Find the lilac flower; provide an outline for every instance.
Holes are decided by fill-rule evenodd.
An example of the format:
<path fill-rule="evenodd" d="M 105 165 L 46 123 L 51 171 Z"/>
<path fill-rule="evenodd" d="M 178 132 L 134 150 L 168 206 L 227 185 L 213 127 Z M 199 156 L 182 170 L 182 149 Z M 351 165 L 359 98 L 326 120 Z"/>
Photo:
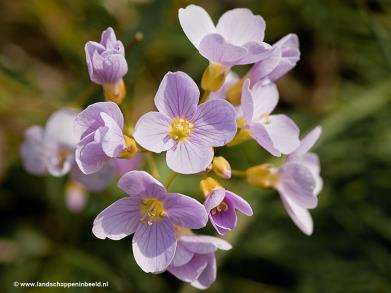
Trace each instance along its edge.
<path fill-rule="evenodd" d="M 45 175 L 49 174 L 58 177 L 63 176 L 69 173 L 71 178 L 84 185 L 85 188 L 92 191 L 96 191 L 104 188 L 110 182 L 114 175 L 113 166 L 107 166 L 99 172 L 92 175 L 86 175 L 82 173 L 76 164 L 74 155 L 78 137 L 73 134 L 73 124 L 77 114 L 76 109 L 66 108 L 59 110 L 51 115 L 44 127 L 34 126 L 26 130 L 25 135 L 25 139 L 21 147 L 21 154 L 24 167 L 29 173 L 37 175 Z"/>
<path fill-rule="evenodd" d="M 121 41 L 117 40 L 113 29 L 109 26 L 102 34 L 100 43 L 92 41 L 87 42 L 85 46 L 86 59 L 90 78 L 94 82 L 101 85 L 107 84 L 116 85 L 128 71 L 128 67 L 124 55 L 124 47 Z"/>
<path fill-rule="evenodd" d="M 201 6 L 190 5 L 185 8 L 179 9 L 179 19 L 183 30 L 188 38 L 199 51 L 201 55 L 208 59 L 212 63 L 221 64 L 229 68 L 234 65 L 247 64 L 253 63 L 259 61 L 267 56 L 271 48 L 271 46 L 263 42 L 265 27 L 265 22 L 261 16 L 254 15 L 249 9 L 235 9 L 228 11 L 221 16 L 216 27 L 207 12 Z"/>
<path fill-rule="evenodd" d="M 281 156 L 281 154 L 288 154 L 294 151 L 299 146 L 299 129 L 291 119 L 285 115 L 280 114 L 274 115 L 270 115 L 278 103 L 279 93 L 274 83 L 269 83 L 265 84 L 261 82 L 255 84 L 250 90 L 250 82 L 247 78 L 243 85 L 242 92 L 241 104 L 245 126 L 244 129 L 248 130 L 251 137 L 253 137 L 262 147 L 275 156 Z"/>
<path fill-rule="evenodd" d="M 155 104 L 159 112 L 150 112 L 142 116 L 138 121 L 135 127 L 134 138 L 142 147 L 156 153 L 167 151 L 166 158 L 168 167 L 178 173 L 189 174 L 203 171 L 210 165 L 214 154 L 213 147 L 223 146 L 231 140 L 236 132 L 236 126 L 234 109 L 229 103 L 223 100 L 217 100 L 209 101 L 198 106 L 199 92 L 197 86 L 189 76 L 182 72 L 169 72 L 164 77 L 155 96 Z"/>
<path fill-rule="evenodd" d="M 257 63 L 251 68 L 249 75 L 250 81 L 251 79 L 251 84 L 255 84 L 259 81 L 269 80 L 274 82 L 275 81 L 284 75 L 296 65 L 300 58 L 299 42 L 298 38 L 296 34 L 288 34 L 280 40 L 274 44 L 271 53 L 268 57 Z"/>
<path fill-rule="evenodd" d="M 118 240 L 134 233 L 132 244 L 134 257 L 138 265 L 146 272 L 151 272 L 155 273 L 164 271 L 173 260 L 177 245 L 174 226 L 177 225 L 193 229 L 198 229 L 204 227 L 207 222 L 207 215 L 203 206 L 195 200 L 182 194 L 174 193 L 168 193 L 162 184 L 147 173 L 143 171 L 131 171 L 124 175 L 119 181 L 118 186 L 130 196 L 118 200 L 101 212 L 94 221 L 93 230 L 94 235 L 101 239 L 108 238 L 114 240 Z"/>
<path fill-rule="evenodd" d="M 125 138 L 122 131 L 124 124 L 123 116 L 117 104 L 110 102 L 98 102 L 87 107 L 85 110 L 78 114 L 75 120 L 75 132 L 80 136 L 80 140 L 76 148 L 76 162 L 83 173 L 88 174 L 94 173 L 98 171 L 112 158 L 118 157 L 126 147 Z"/>
<path fill-rule="evenodd" d="M 208 194 L 204 203 L 205 208 L 208 214 L 209 214 L 209 218 L 213 226 L 220 235 L 223 235 L 227 232 L 233 230 L 236 226 L 237 222 L 237 218 L 236 211 L 237 210 L 248 216 L 252 216 L 253 212 L 249 203 L 238 195 L 221 187 L 214 189 Z"/>
<path fill-rule="evenodd" d="M 179 236 L 176 252 L 172 262 L 167 270 L 179 279 L 185 282 L 190 282 L 191 285 L 199 289 L 206 289 L 216 280 L 216 261 L 214 253 L 217 249 L 226 250 L 231 249 L 231 245 L 224 240 L 217 237 L 194 235 Z"/>
<path fill-rule="evenodd" d="M 54 176 L 61 176 L 69 172 L 72 167 L 74 160 L 74 148 L 77 142 L 77 138 L 73 136 L 72 125 L 77 113 L 74 109 L 65 108 L 55 112 L 47 121 L 45 128 L 34 126 L 26 130 L 25 135 L 25 140 L 22 145 L 21 149 L 21 153 L 25 169 L 32 174 L 41 175 L 48 173 Z"/>
<path fill-rule="evenodd" d="M 299 147 L 292 153 L 288 156 L 287 160 L 282 167 L 277 171 L 280 178 L 279 182 L 276 187 L 279 192 L 283 203 L 289 215 L 296 225 L 307 235 L 311 235 L 313 230 L 313 222 L 310 214 L 307 209 L 315 208 L 317 204 L 317 196 L 322 188 L 322 180 L 320 176 L 320 171 L 319 160 L 316 154 L 308 152 L 318 139 L 321 133 L 321 128 L 317 127 L 308 134 L 301 142 Z"/>

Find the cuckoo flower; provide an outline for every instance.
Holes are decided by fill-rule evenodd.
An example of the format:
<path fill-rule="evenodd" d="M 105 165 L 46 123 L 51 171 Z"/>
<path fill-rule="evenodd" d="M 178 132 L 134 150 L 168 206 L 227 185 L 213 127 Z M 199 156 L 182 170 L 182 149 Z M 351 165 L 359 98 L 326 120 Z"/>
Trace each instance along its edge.
<path fill-rule="evenodd" d="M 224 235 L 225 233 L 234 229 L 237 223 L 237 217 L 236 212 L 237 210 L 248 216 L 252 216 L 253 212 L 251 207 L 247 201 L 246 201 L 238 195 L 221 187 L 217 181 L 210 177 L 209 177 L 201 181 L 201 188 L 206 198 L 204 205 L 206 210 L 209 215 L 209 218 L 213 226 L 220 235 Z"/>
<path fill-rule="evenodd" d="M 304 233 L 308 235 L 312 234 L 313 228 L 313 222 L 310 214 L 307 209 L 315 208 L 317 204 L 317 197 L 322 187 L 322 180 L 320 176 L 320 171 L 319 160 L 316 154 L 307 152 L 316 143 L 321 133 L 321 128 L 317 127 L 305 136 L 296 150 L 288 156 L 287 160 L 278 171 L 280 179 L 276 186 L 286 210 L 293 221 Z"/>
<path fill-rule="evenodd" d="M 212 100 L 197 106 L 199 98 L 199 91 L 197 86 L 189 76 L 182 72 L 169 72 L 164 77 L 155 96 L 155 104 L 159 112 L 150 112 L 143 115 L 138 121 L 135 127 L 134 138 L 142 147 L 156 153 L 167 151 L 166 158 L 168 167 L 176 172 L 184 174 L 191 174 L 203 171 L 210 165 L 214 155 L 213 147 L 223 146 L 231 140 L 236 132 L 235 112 L 232 106 L 224 100 Z"/>
<path fill-rule="evenodd" d="M 285 115 L 280 114 L 274 115 L 270 115 L 278 103 L 279 94 L 275 84 L 271 83 L 265 83 L 260 82 L 256 84 L 250 90 L 250 82 L 247 78 L 243 85 L 242 92 L 241 105 L 243 113 L 244 128 L 262 147 L 275 156 L 281 156 L 281 154 L 288 154 L 294 151 L 299 146 L 299 129 L 291 119 Z"/>
<path fill-rule="evenodd" d="M 124 55 L 124 47 L 121 41 L 117 40 L 113 29 L 109 26 L 102 34 L 100 43 L 90 41 L 86 43 L 85 48 L 86 58 L 90 79 L 94 82 L 101 85 L 108 84 L 114 85 L 118 83 L 127 72 L 128 68 Z"/>
<path fill-rule="evenodd" d="M 162 184 L 147 173 L 143 171 L 131 171 L 122 176 L 118 183 L 119 188 L 126 192 L 129 196 L 118 200 L 101 212 L 94 221 L 93 230 L 94 235 L 101 239 L 108 238 L 114 240 L 118 240 L 134 233 L 132 242 L 133 252 L 136 261 L 143 271 L 148 272 L 156 273 L 164 271 L 173 260 L 177 245 L 174 224 L 192 229 L 198 229 L 204 227 L 207 222 L 207 215 L 203 206 L 195 200 L 187 196 L 176 193 L 168 193 Z"/>
<path fill-rule="evenodd" d="M 99 102 L 89 106 L 76 117 L 75 122 L 75 132 L 80 136 L 80 140 L 76 148 L 76 162 L 83 173 L 88 174 L 94 173 L 100 170 L 111 158 L 115 158 L 121 156 L 127 149 L 127 140 L 122 131 L 124 124 L 124 119 L 122 113 L 117 105 L 112 102 Z"/>
<path fill-rule="evenodd" d="M 183 30 L 188 38 L 199 51 L 201 55 L 208 59 L 212 63 L 223 65 L 228 68 L 235 65 L 255 63 L 266 57 L 271 49 L 271 46 L 263 42 L 265 27 L 265 22 L 261 16 L 255 15 L 249 10 L 241 8 L 228 11 L 221 16 L 216 26 L 208 14 L 202 7 L 194 5 L 190 5 L 185 8 L 179 9 L 179 20 Z"/>
<path fill-rule="evenodd" d="M 73 134 L 72 125 L 77 113 L 74 109 L 66 108 L 58 111 L 51 115 L 44 128 L 39 126 L 34 126 L 26 130 L 25 135 L 25 140 L 22 145 L 21 152 L 25 169 L 32 174 L 41 175 L 49 174 L 55 176 L 62 176 L 70 171 L 74 162 L 74 149 L 78 139 Z"/>
<path fill-rule="evenodd" d="M 275 81 L 284 75 L 296 65 L 300 58 L 299 42 L 298 38 L 296 34 L 288 34 L 280 40 L 274 44 L 271 52 L 269 56 L 263 60 L 253 65 L 250 71 L 249 76 L 251 84 L 255 84 L 259 81 L 268 80 Z"/>
<path fill-rule="evenodd" d="M 216 280 L 216 261 L 214 253 L 217 249 L 226 250 L 231 249 L 231 245 L 224 240 L 216 237 L 196 235 L 189 235 L 179 236 L 176 250 L 174 258 L 167 270 L 179 279 L 185 282 L 190 282 L 191 285 L 199 289 L 206 289 Z"/>
<path fill-rule="evenodd" d="M 37 175 L 45 175 L 49 174 L 57 177 L 65 175 L 69 173 L 71 178 L 82 184 L 85 188 L 91 191 L 96 191 L 104 188 L 110 182 L 114 175 L 114 170 L 112 166 L 106 166 L 96 173 L 92 175 L 86 175 L 81 172 L 75 161 L 75 150 L 77 142 L 77 136 L 74 135 L 73 128 L 73 124 L 78 112 L 74 109 L 69 108 L 65 108 L 55 112 L 49 119 L 44 127 L 34 126 L 26 130 L 25 135 L 25 139 L 21 148 L 21 152 L 24 168 L 30 173 Z"/>

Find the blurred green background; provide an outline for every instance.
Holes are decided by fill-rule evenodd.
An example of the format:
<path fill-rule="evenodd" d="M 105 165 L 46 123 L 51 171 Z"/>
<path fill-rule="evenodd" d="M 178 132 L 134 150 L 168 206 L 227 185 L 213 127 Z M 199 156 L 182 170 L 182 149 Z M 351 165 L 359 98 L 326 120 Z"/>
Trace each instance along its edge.
<path fill-rule="evenodd" d="M 224 237 L 235 246 L 231 251 L 218 253 L 218 277 L 210 292 L 391 292 L 391 102 L 391 2 L 387 0 L 360 1 L 308 0 L 261 1 L 257 0 L 230 1 L 100 0 L 25 0 L 21 1 L 3 0 L 0 4 L 0 181 L 0 292 L 22 292 L 12 286 L 14 281 L 109 281 L 112 292 L 191 292 L 195 290 L 166 273 L 161 275 L 144 274 L 137 266 L 131 254 L 131 237 L 119 241 L 99 240 L 91 233 L 93 219 L 101 210 L 122 194 L 114 184 L 100 193 L 91 194 L 86 209 L 77 215 L 69 211 L 64 204 L 64 178 L 36 177 L 27 174 L 20 165 L 19 149 L 24 129 L 34 124 L 43 125 L 52 112 L 63 106 L 78 105 L 82 107 L 94 101 L 102 100 L 101 88 L 90 84 L 85 63 L 84 45 L 87 40 L 99 40 L 101 31 L 111 25 L 125 45 L 130 44 L 127 54 L 129 73 L 124 77 L 129 91 L 125 107 L 134 121 L 145 111 L 153 109 L 153 96 L 163 75 L 168 71 L 183 70 L 199 82 L 207 61 L 199 55 L 181 30 L 177 16 L 177 9 L 193 2 L 204 6 L 216 21 L 223 12 L 234 7 L 246 7 L 263 16 L 267 22 L 266 41 L 272 43 L 291 31 L 300 37 L 302 57 L 296 68 L 277 83 L 282 97 L 278 111 L 288 113 L 299 124 L 303 134 L 318 124 L 323 125 L 324 133 L 315 150 L 320 156 L 325 184 L 318 207 L 312 211 L 315 225 L 314 235 L 307 237 L 294 226 L 284 209 L 276 192 L 257 190 L 238 180 L 226 184 L 251 202 L 256 214 L 250 218 L 240 217 L 238 229 Z M 236 170 L 268 161 L 271 157 L 251 141 L 241 146 L 218 151 L 229 159 Z M 179 176 L 169 189 L 200 197 L 197 176 Z M 169 176 L 162 157 L 156 156 L 164 179 Z M 64 292 L 59 288 L 40 288 L 30 292 Z M 66 292 L 104 292 L 96 289 L 67 289 Z M 144 40 L 136 44 L 132 41 L 136 32 L 143 32 Z M 202 232 L 212 233 L 210 226 Z"/>

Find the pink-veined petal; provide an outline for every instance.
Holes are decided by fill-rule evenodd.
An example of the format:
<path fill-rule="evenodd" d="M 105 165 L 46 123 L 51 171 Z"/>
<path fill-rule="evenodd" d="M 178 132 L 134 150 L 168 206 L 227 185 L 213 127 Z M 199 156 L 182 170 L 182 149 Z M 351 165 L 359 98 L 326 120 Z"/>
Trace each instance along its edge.
<path fill-rule="evenodd" d="M 139 225 L 133 237 L 132 244 L 133 252 L 136 262 L 144 272 L 159 273 L 167 269 L 167 268 L 173 260 L 177 244 L 174 229 L 171 222 L 164 218 L 163 220 L 154 222 L 152 225 L 142 224 Z"/>
<path fill-rule="evenodd" d="M 190 119 L 194 114 L 197 108 L 200 93 L 197 85 L 186 73 L 179 71 L 177 72 L 168 72 L 164 77 L 155 96 L 155 104 L 160 113 L 161 112 L 171 118 L 182 117 L 180 118 Z"/>
<path fill-rule="evenodd" d="M 137 122 L 133 135 L 138 144 L 139 144 L 144 148 L 156 153 L 166 151 L 174 146 L 174 142 L 169 136 L 170 119 L 164 115 L 158 112 L 150 112 L 143 115 Z"/>
<path fill-rule="evenodd" d="M 149 174 L 147 172 L 134 170 L 127 173 L 122 176 L 119 180 L 117 186 L 129 195 L 135 196 L 138 195 L 148 195 L 150 196 L 165 195 L 166 191 L 163 185 Z"/>
<path fill-rule="evenodd" d="M 135 232 L 137 227 L 140 222 L 140 209 L 138 201 L 130 197 L 126 197 L 118 200 L 112 204 L 104 210 L 95 218 L 92 231 L 94 235 L 98 238 L 103 239 L 108 238 L 114 240 L 119 240 Z"/>
<path fill-rule="evenodd" d="M 166 158 L 167 164 L 170 169 L 176 172 L 183 174 L 193 174 L 201 172 L 205 170 L 209 165 L 212 161 L 214 153 L 213 148 L 205 145 L 199 142 L 193 141 L 190 139 L 185 141 L 179 142 L 174 148 L 167 151 Z"/>
<path fill-rule="evenodd" d="M 209 15 L 202 7 L 195 5 L 189 5 L 185 8 L 179 9 L 178 14 L 180 24 L 187 37 L 198 50 L 201 41 L 206 35 L 215 32 L 215 27 Z"/>

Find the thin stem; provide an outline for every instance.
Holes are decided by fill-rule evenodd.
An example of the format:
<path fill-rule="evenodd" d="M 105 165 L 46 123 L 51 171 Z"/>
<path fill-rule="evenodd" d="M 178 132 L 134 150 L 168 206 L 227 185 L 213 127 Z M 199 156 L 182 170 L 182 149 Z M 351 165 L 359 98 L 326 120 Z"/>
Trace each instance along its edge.
<path fill-rule="evenodd" d="M 165 184 L 165 187 L 168 189 L 171 184 L 174 180 L 176 178 L 177 174 L 176 172 L 173 172 L 168 179 Z"/>
<path fill-rule="evenodd" d="M 144 156 L 149 167 L 152 175 L 154 177 L 158 180 L 160 180 L 160 175 L 154 159 L 152 153 L 148 152 L 146 152 L 145 151 Z"/>
<path fill-rule="evenodd" d="M 201 103 L 205 102 L 209 96 L 210 92 L 211 91 L 205 90 L 202 95 L 200 102 Z"/>
<path fill-rule="evenodd" d="M 232 175 L 240 177 L 246 177 L 246 172 L 244 171 L 232 169 L 231 172 Z"/>

